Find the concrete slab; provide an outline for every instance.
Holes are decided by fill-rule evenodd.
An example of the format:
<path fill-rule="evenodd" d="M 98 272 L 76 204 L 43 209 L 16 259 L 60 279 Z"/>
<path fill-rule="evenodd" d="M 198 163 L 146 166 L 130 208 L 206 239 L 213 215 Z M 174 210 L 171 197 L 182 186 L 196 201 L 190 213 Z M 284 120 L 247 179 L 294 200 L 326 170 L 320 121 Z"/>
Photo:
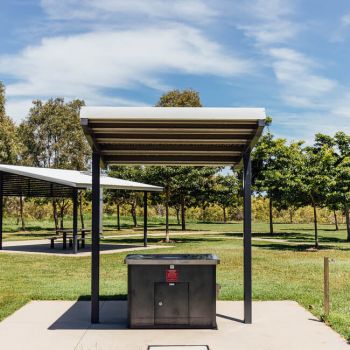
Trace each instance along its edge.
<path fill-rule="evenodd" d="M 101 301 L 101 323 L 97 325 L 90 325 L 90 301 L 33 301 L 22 308 L 0 323 L 0 330 L 1 348 L 15 350 L 19 349 L 36 350 L 74 349 L 83 350 L 93 349 L 124 350 L 146 350 L 149 345 L 208 345 L 210 350 L 224 350 L 233 348 L 237 350 L 301 350 L 305 349 L 310 350 L 349 350 L 349 344 L 335 332 L 295 302 L 288 301 L 254 302 L 253 307 L 254 314 L 252 326 L 244 324 L 241 319 L 243 312 L 242 302 L 226 301 L 218 301 L 217 306 L 217 314 L 218 330 L 131 330 L 126 328 L 127 310 L 127 303 L 123 301 Z"/>
<path fill-rule="evenodd" d="M 62 243 L 56 243 L 54 249 L 50 249 L 48 240 L 28 240 L 24 241 L 12 241 L 3 243 L 3 248 L 0 253 L 29 254 L 39 254 L 44 255 L 63 256 L 74 257 L 91 256 L 91 248 L 90 244 L 86 244 L 85 248 L 79 250 L 77 254 L 73 254 L 72 249 L 62 249 Z M 137 251 L 139 250 L 154 249 L 171 248 L 174 246 L 150 245 L 146 248 L 142 245 L 128 244 L 106 244 L 100 243 L 100 250 L 101 248 L 100 254 L 111 254 L 121 252 Z"/>

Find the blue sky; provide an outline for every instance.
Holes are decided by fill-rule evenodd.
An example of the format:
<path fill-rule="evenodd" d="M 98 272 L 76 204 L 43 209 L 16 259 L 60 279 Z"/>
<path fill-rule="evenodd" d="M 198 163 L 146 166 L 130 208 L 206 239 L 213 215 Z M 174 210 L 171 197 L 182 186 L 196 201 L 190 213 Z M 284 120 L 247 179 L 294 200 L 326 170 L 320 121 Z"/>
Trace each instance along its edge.
<path fill-rule="evenodd" d="M 32 99 L 61 96 L 68 99 L 81 98 L 89 105 L 139 106 L 155 104 L 162 93 L 173 88 L 192 88 L 199 91 L 205 106 L 265 107 L 274 122 L 272 129 L 276 135 L 290 139 L 304 139 L 311 143 L 315 132 L 332 134 L 338 130 L 350 131 L 350 2 L 346 0 L 323 1 L 315 0 L 146 0 L 1 0 L 0 5 L 0 78 L 7 86 L 7 112 L 18 122 L 27 115 Z"/>

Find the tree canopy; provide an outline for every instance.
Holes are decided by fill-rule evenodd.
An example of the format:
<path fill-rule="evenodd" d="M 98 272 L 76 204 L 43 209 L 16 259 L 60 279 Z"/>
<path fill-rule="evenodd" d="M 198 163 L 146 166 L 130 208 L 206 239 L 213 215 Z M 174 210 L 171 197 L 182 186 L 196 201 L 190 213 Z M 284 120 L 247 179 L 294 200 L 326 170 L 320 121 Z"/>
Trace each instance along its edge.
<path fill-rule="evenodd" d="M 16 164 L 19 159 L 20 143 L 19 139 L 17 135 L 17 130 L 16 126 L 11 118 L 6 114 L 5 105 L 6 98 L 5 97 L 5 88 L 1 81 L 0 84 L 0 163 L 12 164 Z"/>

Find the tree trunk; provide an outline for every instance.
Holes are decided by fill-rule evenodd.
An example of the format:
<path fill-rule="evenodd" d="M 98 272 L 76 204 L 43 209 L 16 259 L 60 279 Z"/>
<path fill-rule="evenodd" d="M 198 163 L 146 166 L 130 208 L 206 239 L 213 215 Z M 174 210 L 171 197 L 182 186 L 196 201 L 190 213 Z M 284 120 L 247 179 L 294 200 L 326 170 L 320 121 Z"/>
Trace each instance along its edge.
<path fill-rule="evenodd" d="M 63 229 L 64 229 L 64 214 L 63 212 L 64 210 L 62 206 L 60 209 L 60 228 Z"/>
<path fill-rule="evenodd" d="M 20 211 L 21 225 L 21 229 L 24 230 L 25 230 L 25 226 L 24 213 L 24 207 L 23 196 L 20 196 Z"/>
<path fill-rule="evenodd" d="M 205 220 L 205 214 L 206 206 L 203 206 L 202 209 L 202 222 L 206 221 Z"/>
<path fill-rule="evenodd" d="M 186 229 L 186 211 L 185 202 L 185 198 L 186 197 L 182 196 L 181 201 L 181 219 L 182 227 L 182 231 L 185 231 Z"/>
<path fill-rule="evenodd" d="M 294 209 L 289 209 L 290 223 L 291 224 L 293 224 L 293 221 Z"/>
<path fill-rule="evenodd" d="M 333 211 L 334 215 L 335 229 L 337 232 L 339 229 L 337 217 L 336 211 L 335 210 Z"/>
<path fill-rule="evenodd" d="M 177 225 L 180 225 L 180 209 L 177 205 L 175 208 L 176 211 Z"/>
<path fill-rule="evenodd" d="M 55 228 L 56 233 L 58 229 L 58 225 L 57 208 L 57 204 L 55 199 L 52 200 L 53 213 Z"/>
<path fill-rule="evenodd" d="M 316 205 L 317 204 L 313 203 L 314 217 L 314 225 L 315 241 L 315 247 L 317 250 L 319 246 L 318 241 L 318 235 L 317 218 L 317 210 Z"/>
<path fill-rule="evenodd" d="M 350 242 L 350 220 L 349 207 L 347 203 L 345 206 L 346 228 L 347 226 L 347 241 Z"/>
<path fill-rule="evenodd" d="M 19 226 L 20 218 L 20 209 L 18 205 L 17 209 L 16 220 L 16 226 Z"/>
<path fill-rule="evenodd" d="M 134 228 L 138 227 L 137 226 L 137 221 L 136 210 L 136 206 L 134 202 L 131 205 L 131 213 L 133 220 Z"/>
<path fill-rule="evenodd" d="M 64 204 L 64 200 L 61 204 L 60 209 L 60 228 L 63 229 L 64 229 L 64 207 L 65 209 Z"/>
<path fill-rule="evenodd" d="M 165 229 L 166 233 L 165 242 L 168 243 L 170 242 L 169 233 L 169 201 L 169 194 L 167 191 L 166 195 L 165 210 L 165 216 L 166 220 L 165 227 L 166 225 Z"/>
<path fill-rule="evenodd" d="M 226 207 L 221 208 L 223 209 L 223 220 L 225 224 L 227 223 L 226 208 Z"/>
<path fill-rule="evenodd" d="M 117 228 L 119 232 L 120 230 L 120 204 L 117 204 Z"/>
<path fill-rule="evenodd" d="M 274 232 L 273 225 L 273 203 L 271 198 L 269 198 L 269 221 L 270 229 L 270 233 L 272 236 Z"/>
<path fill-rule="evenodd" d="M 79 208 L 80 212 L 81 228 L 84 229 L 85 227 L 84 221 L 83 206 L 83 194 L 84 193 L 80 192 L 79 197 Z"/>

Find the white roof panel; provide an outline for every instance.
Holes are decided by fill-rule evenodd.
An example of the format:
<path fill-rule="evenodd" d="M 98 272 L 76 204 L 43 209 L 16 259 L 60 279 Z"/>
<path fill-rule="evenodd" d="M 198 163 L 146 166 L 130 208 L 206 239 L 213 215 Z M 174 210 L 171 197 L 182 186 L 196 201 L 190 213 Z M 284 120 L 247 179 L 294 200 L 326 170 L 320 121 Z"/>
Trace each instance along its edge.
<path fill-rule="evenodd" d="M 81 118 L 94 119 L 127 119 L 140 120 L 144 119 L 151 120 L 169 120 L 173 119 L 180 120 L 195 120 L 197 121 L 201 119 L 206 120 L 249 120 L 266 119 L 265 108 L 241 108 L 219 107 L 135 107 L 97 107 L 82 107 L 80 113 Z"/>
<path fill-rule="evenodd" d="M 36 179 L 68 186 L 79 188 L 90 188 L 92 183 L 92 176 L 87 172 L 72 170 L 45 168 L 22 166 L 0 164 L 0 171 L 8 172 L 9 173 L 28 177 Z M 101 187 L 107 189 L 118 189 L 139 191 L 162 192 L 162 187 L 155 186 L 137 182 L 130 181 L 112 177 L 101 175 L 100 180 Z"/>

